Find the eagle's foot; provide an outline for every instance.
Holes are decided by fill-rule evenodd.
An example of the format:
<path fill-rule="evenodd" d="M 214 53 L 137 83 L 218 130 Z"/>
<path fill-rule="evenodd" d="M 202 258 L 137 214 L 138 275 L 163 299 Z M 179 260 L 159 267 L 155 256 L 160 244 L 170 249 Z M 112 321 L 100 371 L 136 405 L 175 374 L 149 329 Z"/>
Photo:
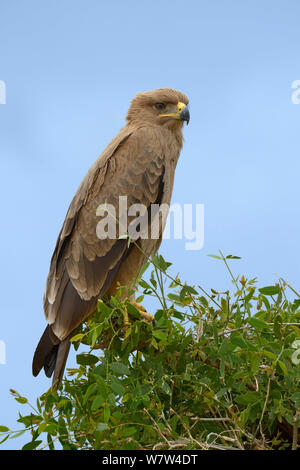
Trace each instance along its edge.
<path fill-rule="evenodd" d="M 154 316 L 146 311 L 146 308 L 142 305 L 135 302 L 131 302 L 131 303 L 139 312 L 142 317 L 149 323 L 154 321 Z"/>
<path fill-rule="evenodd" d="M 154 322 L 154 316 L 146 311 L 145 307 L 144 306 L 133 301 L 131 301 L 130 304 L 137 309 L 143 320 L 144 320 L 149 323 Z M 135 317 L 131 318 L 130 317 L 130 313 L 125 307 L 123 310 L 123 326 L 122 328 L 124 332 L 133 322 Z"/>

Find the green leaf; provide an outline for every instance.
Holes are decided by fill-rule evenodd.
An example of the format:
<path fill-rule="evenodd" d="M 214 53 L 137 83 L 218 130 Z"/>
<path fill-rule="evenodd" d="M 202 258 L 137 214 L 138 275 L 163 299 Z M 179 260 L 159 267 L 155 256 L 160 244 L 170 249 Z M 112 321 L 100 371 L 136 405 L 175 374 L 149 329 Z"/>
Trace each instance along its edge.
<path fill-rule="evenodd" d="M 128 437 L 132 435 L 136 432 L 136 428 L 131 426 L 132 427 L 124 427 L 122 430 L 122 436 L 124 437 Z"/>
<path fill-rule="evenodd" d="M 203 296 L 201 296 L 200 298 L 199 296 L 199 301 L 204 307 L 208 307 L 208 303 L 207 299 Z"/>
<path fill-rule="evenodd" d="M 153 336 L 154 336 L 159 339 L 163 341 L 167 341 L 167 337 L 166 337 L 165 333 L 164 333 L 160 330 L 153 330 Z"/>
<path fill-rule="evenodd" d="M 95 328 L 95 329 L 91 331 L 91 338 L 90 336 L 89 334 L 89 339 L 91 347 L 93 348 L 95 346 L 98 336 L 97 328 Z M 100 329 L 102 328 L 102 325 L 99 325 Z"/>
<path fill-rule="evenodd" d="M 110 364 L 110 368 L 111 370 L 119 375 L 129 375 L 130 373 L 130 371 L 128 367 L 122 363 L 120 362 L 113 362 Z"/>
<path fill-rule="evenodd" d="M 261 359 L 259 355 L 256 355 L 252 354 L 250 359 L 251 367 L 251 371 L 254 376 L 258 371 L 261 360 Z"/>
<path fill-rule="evenodd" d="M 9 437 L 9 434 L 7 434 L 0 442 L 0 444 L 4 443 Z"/>
<path fill-rule="evenodd" d="M 38 397 L 36 401 L 37 405 L 37 408 L 40 414 L 41 412 L 42 414 L 42 411 L 39 399 Z"/>
<path fill-rule="evenodd" d="M 258 392 L 252 391 L 248 391 L 242 395 L 236 397 L 235 400 L 237 403 L 244 404 L 253 404 L 261 400 L 262 398 L 260 393 Z"/>
<path fill-rule="evenodd" d="M 241 349 L 246 349 L 247 347 L 247 345 L 245 339 L 241 336 L 233 336 L 233 334 L 230 338 L 230 342 L 236 346 L 243 348 Z"/>
<path fill-rule="evenodd" d="M 212 326 L 214 338 L 216 346 L 220 345 L 219 344 L 219 342 L 218 329 L 214 320 L 213 321 Z"/>
<path fill-rule="evenodd" d="M 139 273 L 139 277 L 142 277 L 145 272 L 148 268 L 150 264 L 150 263 L 148 260 L 142 267 Z"/>
<path fill-rule="evenodd" d="M 105 401 L 103 396 L 102 395 L 98 395 L 93 401 L 91 408 L 92 411 L 94 411 L 100 408 L 100 407 L 103 403 Z"/>
<path fill-rule="evenodd" d="M 28 402 L 27 398 L 23 397 L 16 397 L 15 400 L 20 403 L 23 404 L 29 403 Z"/>
<path fill-rule="evenodd" d="M 171 301 L 176 303 L 177 304 L 182 305 L 183 303 L 182 299 L 181 298 L 178 294 L 170 293 L 168 293 L 168 297 Z"/>
<path fill-rule="evenodd" d="M 96 364 L 99 360 L 99 359 L 97 356 L 90 354 L 83 353 L 76 356 L 76 362 L 81 365 L 92 365 Z"/>
<path fill-rule="evenodd" d="M 274 319 L 274 322 L 273 329 L 275 337 L 279 340 L 281 340 L 282 336 L 281 329 L 282 323 L 282 319 L 280 315 L 278 314 L 277 314 Z"/>
<path fill-rule="evenodd" d="M 42 440 L 34 440 L 36 441 L 32 441 L 26 444 L 22 447 L 22 450 L 33 450 L 37 448 L 35 447 L 38 447 L 42 442 Z"/>
<path fill-rule="evenodd" d="M 258 330 L 269 329 L 271 328 L 271 326 L 267 324 L 263 321 L 257 318 L 253 317 L 249 319 L 248 318 L 248 323 L 253 327 Z"/>
<path fill-rule="evenodd" d="M 74 336 L 70 339 L 71 342 L 75 342 L 81 340 L 85 335 L 82 333 L 80 333 Z"/>
<path fill-rule="evenodd" d="M 226 313 L 228 313 L 228 303 L 227 298 L 226 300 L 223 296 L 221 299 L 221 306 L 222 310 Z"/>
<path fill-rule="evenodd" d="M 38 430 L 38 434 L 40 434 L 45 431 L 45 430 L 47 426 L 47 422 L 43 422 L 39 425 Z"/>
<path fill-rule="evenodd" d="M 252 298 L 254 294 L 256 289 L 252 287 L 249 292 L 245 297 L 244 300 L 246 303 L 250 301 Z"/>
<path fill-rule="evenodd" d="M 197 295 L 198 293 L 194 288 L 194 287 L 188 285 L 184 285 L 181 290 L 180 293 L 180 298 L 183 299 L 188 295 Z"/>
<path fill-rule="evenodd" d="M 0 432 L 8 432 L 9 430 L 9 428 L 5 426 L 0 425 Z"/>
<path fill-rule="evenodd" d="M 266 295 L 274 295 L 279 294 L 280 290 L 279 286 L 268 286 L 266 287 L 260 288 L 258 289 L 261 294 Z"/>
<path fill-rule="evenodd" d="M 261 298 L 263 303 L 264 303 L 266 309 L 269 311 L 271 307 L 270 308 L 270 304 L 267 298 L 268 297 L 262 296 Z"/>
<path fill-rule="evenodd" d="M 47 439 L 49 450 L 55 450 L 54 444 L 53 441 L 51 434 L 47 434 Z"/>
<path fill-rule="evenodd" d="M 120 381 L 114 377 L 111 377 L 111 382 L 110 387 L 115 394 L 120 395 L 122 396 L 125 392 L 125 388 L 124 387 Z"/>
<path fill-rule="evenodd" d="M 153 278 L 151 278 L 150 281 L 153 286 L 155 289 L 156 291 L 157 287 L 157 281 Z"/>
<path fill-rule="evenodd" d="M 140 311 L 133 305 L 129 302 L 126 303 L 126 308 L 128 312 L 128 314 L 132 317 L 136 319 L 142 319 Z"/>
<path fill-rule="evenodd" d="M 293 303 L 296 309 L 300 307 L 300 299 L 295 299 Z"/>
<path fill-rule="evenodd" d="M 166 272 L 169 266 L 171 266 L 171 263 L 165 261 L 162 255 L 156 255 L 153 260 L 154 264 L 163 272 Z"/>
<path fill-rule="evenodd" d="M 45 432 L 47 432 L 52 435 L 56 435 L 57 431 L 57 423 L 51 423 L 46 427 Z"/>
<path fill-rule="evenodd" d="M 107 403 L 104 407 L 104 419 L 105 423 L 109 423 L 108 422 L 110 418 L 110 414 L 111 414 L 109 405 Z"/>
<path fill-rule="evenodd" d="M 97 304 L 97 308 L 98 312 L 102 314 L 102 319 L 106 318 L 110 316 L 112 312 L 112 308 L 106 305 L 103 301 L 104 300 L 99 299 Z"/>
<path fill-rule="evenodd" d="M 160 385 L 161 390 L 167 394 L 167 395 L 171 395 L 172 394 L 170 386 L 163 380 Z"/>
<path fill-rule="evenodd" d="M 93 383 L 88 387 L 88 388 L 86 392 L 85 393 L 83 400 L 84 405 L 85 404 L 91 395 L 94 394 L 95 391 L 96 393 L 97 387 L 98 389 L 97 384 Z"/>
<path fill-rule="evenodd" d="M 152 288 L 145 280 L 141 279 L 139 282 L 139 284 L 143 289 L 147 289 L 151 292 L 152 292 Z"/>
<path fill-rule="evenodd" d="M 286 366 L 283 361 L 279 360 L 278 363 L 284 375 L 284 376 L 288 376 L 288 371 Z"/>
<path fill-rule="evenodd" d="M 291 400 L 296 404 L 294 405 L 298 408 L 300 408 L 300 392 L 295 392 L 291 397 Z"/>
<path fill-rule="evenodd" d="M 221 359 L 220 362 L 220 375 L 222 379 L 224 379 L 225 373 L 225 364 L 223 359 Z"/>
<path fill-rule="evenodd" d="M 276 360 L 277 358 L 276 354 L 273 353 L 273 352 L 266 350 L 264 350 L 262 351 L 264 355 L 268 357 L 268 358 L 272 360 Z"/>
<path fill-rule="evenodd" d="M 224 396 L 227 392 L 228 391 L 226 387 L 221 388 L 215 395 L 215 398 L 219 399 Z"/>
<path fill-rule="evenodd" d="M 222 257 L 221 257 L 217 255 L 209 254 L 206 256 L 208 256 L 215 259 L 222 260 Z"/>
<path fill-rule="evenodd" d="M 101 423 L 101 422 L 97 424 L 96 430 L 99 431 L 104 431 L 108 429 L 109 428 L 108 424 L 104 423 Z"/>
<path fill-rule="evenodd" d="M 239 416 L 239 421 L 242 428 L 244 428 L 247 423 L 248 419 L 249 419 L 251 409 L 251 405 L 248 406 L 242 411 Z"/>

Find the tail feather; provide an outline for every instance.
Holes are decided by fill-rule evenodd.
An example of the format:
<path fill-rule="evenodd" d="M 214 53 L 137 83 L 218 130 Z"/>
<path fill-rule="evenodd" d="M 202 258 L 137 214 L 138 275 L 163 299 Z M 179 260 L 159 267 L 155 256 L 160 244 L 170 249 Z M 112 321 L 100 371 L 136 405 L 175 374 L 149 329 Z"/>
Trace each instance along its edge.
<path fill-rule="evenodd" d="M 55 340 L 53 333 L 51 335 L 50 326 L 48 325 L 45 330 L 36 348 L 33 359 L 32 368 L 32 372 L 34 376 L 37 376 L 42 368 L 43 368 L 47 358 L 59 341 L 59 339 Z"/>
<path fill-rule="evenodd" d="M 38 344 L 34 354 L 32 366 L 32 372 L 34 376 L 37 376 L 42 368 L 44 368 L 45 375 L 50 378 L 54 372 L 52 384 L 52 389 L 55 385 L 57 387 L 61 383 L 70 347 L 69 337 L 62 341 L 61 341 L 52 333 L 50 325 L 48 325 L 45 330 Z"/>
<path fill-rule="evenodd" d="M 46 357 L 44 364 L 44 369 L 45 375 L 49 378 L 51 377 L 53 372 L 55 368 L 57 357 L 59 345 L 55 345 L 48 355 Z"/>
<path fill-rule="evenodd" d="M 69 338 L 67 338 L 64 340 L 59 344 L 57 353 L 54 373 L 52 383 L 52 388 L 59 386 L 62 380 L 65 367 L 69 352 L 71 343 L 70 342 Z"/>

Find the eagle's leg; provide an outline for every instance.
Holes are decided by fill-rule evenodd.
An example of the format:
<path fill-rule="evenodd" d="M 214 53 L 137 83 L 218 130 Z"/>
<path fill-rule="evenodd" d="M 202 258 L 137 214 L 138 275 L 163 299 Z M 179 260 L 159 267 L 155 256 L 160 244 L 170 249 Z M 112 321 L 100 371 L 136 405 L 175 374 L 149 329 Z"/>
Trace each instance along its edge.
<path fill-rule="evenodd" d="M 121 288 L 120 300 L 124 300 L 129 297 L 130 302 L 139 312 L 143 318 L 148 322 L 154 321 L 154 316 L 148 313 L 143 306 L 135 302 L 135 296 L 129 294 L 129 291 L 133 289 L 137 280 L 138 275 L 145 261 L 145 259 L 140 250 L 137 246 L 132 246 L 127 257 L 123 262 L 114 280 L 107 291 L 107 296 L 115 296 L 117 291 Z M 124 314 L 124 327 L 128 326 L 130 323 L 128 316 L 128 312 Z"/>

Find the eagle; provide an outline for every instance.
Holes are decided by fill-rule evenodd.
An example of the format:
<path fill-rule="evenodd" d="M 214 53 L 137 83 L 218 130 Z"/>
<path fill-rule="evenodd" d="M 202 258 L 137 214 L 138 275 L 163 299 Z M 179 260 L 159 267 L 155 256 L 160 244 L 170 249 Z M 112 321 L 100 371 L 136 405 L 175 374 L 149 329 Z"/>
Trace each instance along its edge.
<path fill-rule="evenodd" d="M 70 340 L 75 329 L 96 310 L 98 298 L 115 295 L 120 286 L 126 287 L 122 291 L 122 295 L 125 299 L 130 287 L 134 286 L 143 265 L 148 258 L 156 253 L 160 245 L 164 226 L 163 222 L 159 225 L 158 236 L 137 236 L 135 240 L 122 236 L 99 236 L 97 228 L 99 221 L 99 208 L 108 204 L 115 209 L 116 218 L 118 222 L 120 214 L 119 201 L 120 197 L 126 197 L 128 207 L 139 204 L 146 208 L 148 224 L 152 223 L 149 216 L 151 207 L 169 206 L 172 194 L 175 170 L 183 143 L 183 124 L 189 122 L 190 117 L 187 96 L 182 92 L 167 88 L 155 90 L 139 93 L 132 99 L 126 118 L 126 124 L 109 144 L 91 167 L 82 181 L 70 205 L 57 240 L 50 264 L 43 301 L 44 311 L 47 324 L 34 353 L 32 368 L 33 375 L 37 376 L 42 368 L 49 379 L 53 373 L 52 388 L 61 383 L 70 347 Z M 127 224 L 134 219 L 127 214 Z M 149 320 L 151 314 L 143 313 L 144 317 Z"/>

